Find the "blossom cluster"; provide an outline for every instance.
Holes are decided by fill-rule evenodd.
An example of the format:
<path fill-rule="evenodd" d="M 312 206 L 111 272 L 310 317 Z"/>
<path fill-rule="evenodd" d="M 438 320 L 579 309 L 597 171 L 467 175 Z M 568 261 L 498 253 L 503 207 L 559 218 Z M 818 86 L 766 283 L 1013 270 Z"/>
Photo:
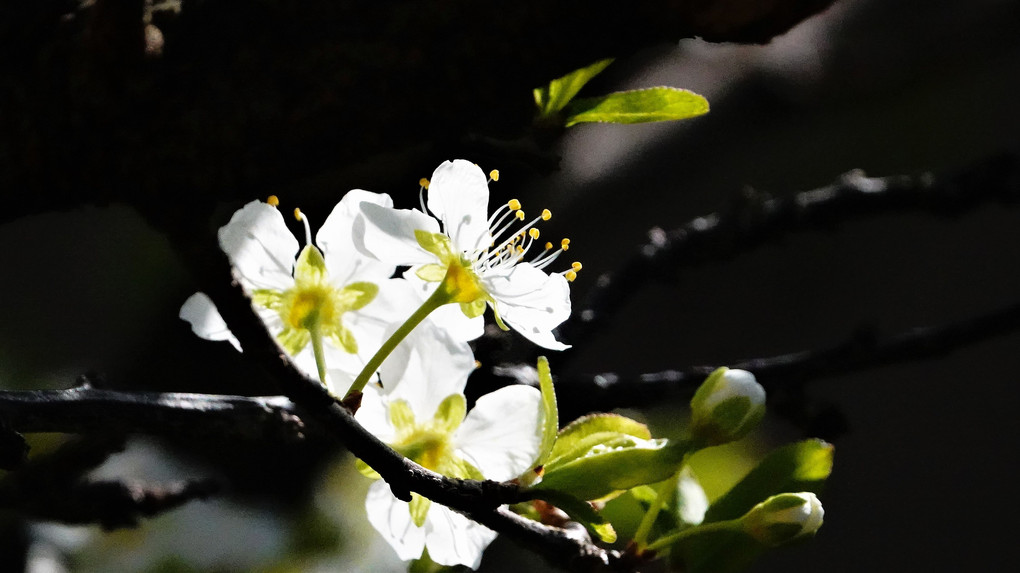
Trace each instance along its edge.
<path fill-rule="evenodd" d="M 542 441 L 542 408 L 540 391 L 524 385 L 505 388 L 482 397 L 468 413 L 463 390 L 476 363 L 467 342 L 483 334 L 483 312 L 491 307 L 495 322 L 550 350 L 567 348 L 552 332 L 570 314 L 569 283 L 580 269 L 579 262 L 559 273 L 544 270 L 569 246 L 569 241 L 540 243 L 537 225 L 551 216 L 547 210 L 529 221 L 519 201 L 510 200 L 488 215 L 490 178 L 471 162 L 456 160 L 440 164 L 429 181 L 423 179 L 421 209 L 395 209 L 388 195 L 353 189 L 342 198 L 318 230 L 314 243 L 307 215 L 295 210 L 306 231 L 304 248 L 288 229 L 275 198 L 245 204 L 219 232 L 218 238 L 269 331 L 299 367 L 322 382 L 337 396 L 354 396 L 362 401 L 355 418 L 398 452 L 427 468 L 455 478 L 510 480 L 531 469 Z M 430 558 L 438 564 L 479 566 L 482 552 L 497 534 L 459 514 L 415 494 L 409 504 L 394 497 L 385 483 L 378 480 L 370 489 L 366 503 L 369 520 L 404 560 L 419 558 L 427 547 Z M 240 346 L 207 296 L 198 292 L 187 300 L 179 313 L 200 337 Z M 368 467 L 362 473 L 378 478 Z M 396 269 L 410 267 L 397 277 Z"/>

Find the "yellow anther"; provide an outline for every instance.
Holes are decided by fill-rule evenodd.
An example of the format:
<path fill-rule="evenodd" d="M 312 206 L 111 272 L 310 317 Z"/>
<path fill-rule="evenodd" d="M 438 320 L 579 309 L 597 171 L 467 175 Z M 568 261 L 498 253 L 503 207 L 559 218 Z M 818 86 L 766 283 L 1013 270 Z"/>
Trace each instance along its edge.
<path fill-rule="evenodd" d="M 425 189 L 429 189 L 430 181 L 426 178 L 421 178 L 419 181 L 420 186 Z"/>
<path fill-rule="evenodd" d="M 568 282 L 572 282 L 576 279 L 577 275 L 575 271 L 571 270 L 565 272 L 564 275 Z"/>
<path fill-rule="evenodd" d="M 570 239 L 568 238 L 564 238 L 561 242 L 561 249 L 565 251 L 569 249 Z"/>
<path fill-rule="evenodd" d="M 542 212 L 541 216 L 542 220 L 547 221 L 551 219 L 552 215 L 551 211 L 548 209 L 544 209 Z"/>
<path fill-rule="evenodd" d="M 475 369 L 481 368 L 482 364 L 480 361 L 476 360 L 475 359 L 474 365 Z"/>
<path fill-rule="evenodd" d="M 574 272 L 578 272 L 582 270 L 582 264 L 579 262 L 576 262 L 576 261 L 572 263 L 572 269 Z"/>
<path fill-rule="evenodd" d="M 547 242 L 545 245 L 545 250 L 550 250 L 553 248 L 553 244 L 551 242 Z"/>
<path fill-rule="evenodd" d="M 296 220 L 301 221 L 304 217 L 300 209 L 299 208 L 295 208 L 293 213 Z"/>
<path fill-rule="evenodd" d="M 518 245 L 515 248 L 515 250 L 517 254 L 523 253 L 524 250 L 522 246 Z"/>
<path fill-rule="evenodd" d="M 539 229 L 533 227 L 533 228 L 529 229 L 529 236 L 533 239 L 538 239 L 540 235 Z"/>
<path fill-rule="evenodd" d="M 521 210 L 522 206 L 519 200 L 515 199 L 511 199 L 507 204 L 507 205 L 512 211 L 516 211 Z"/>
<path fill-rule="evenodd" d="M 492 181 L 498 181 L 499 177 L 499 171 L 494 169 L 494 170 L 490 171 L 489 175 Z"/>
<path fill-rule="evenodd" d="M 515 214 L 515 215 L 518 220 L 524 220 L 526 216 L 525 217 L 525 213 L 521 210 L 517 210 Z"/>
<path fill-rule="evenodd" d="M 279 201 L 278 197 L 274 195 L 270 195 L 266 200 L 266 203 L 274 207 L 278 207 L 280 202 Z"/>

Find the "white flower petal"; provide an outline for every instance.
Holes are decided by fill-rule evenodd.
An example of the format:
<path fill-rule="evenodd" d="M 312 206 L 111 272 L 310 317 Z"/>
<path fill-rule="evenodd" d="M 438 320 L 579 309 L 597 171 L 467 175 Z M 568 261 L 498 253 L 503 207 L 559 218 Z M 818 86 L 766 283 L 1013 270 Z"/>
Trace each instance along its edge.
<path fill-rule="evenodd" d="M 432 233 L 439 233 L 439 224 L 435 219 L 416 210 L 398 210 L 388 208 L 368 202 L 361 202 L 360 206 L 362 219 L 364 223 L 364 232 L 360 241 L 356 241 L 356 245 L 368 255 L 393 265 L 410 265 L 434 263 L 438 260 L 435 255 L 426 251 L 419 245 L 415 236 L 415 230 L 423 230 Z"/>
<path fill-rule="evenodd" d="M 498 536 L 495 532 L 437 503 L 433 503 L 428 512 L 424 526 L 425 534 L 425 542 L 431 559 L 439 564 L 448 566 L 465 565 L 476 570 L 480 565 L 484 549 Z"/>
<path fill-rule="evenodd" d="M 485 279 L 485 285 L 494 299 L 502 320 L 533 342 L 548 349 L 561 350 L 570 347 L 555 339 L 551 331 L 569 317 L 571 309 L 568 283 L 564 277 L 558 274 L 548 275 L 525 262 L 514 267 L 509 274 Z M 544 282 L 539 283 L 541 276 L 545 277 Z M 537 284 L 541 286 L 528 291 Z"/>
<path fill-rule="evenodd" d="M 488 225 L 488 209 L 489 193 L 487 177 L 477 165 L 465 160 L 444 161 L 434 172 L 428 190 L 428 209 L 443 222 L 443 231 L 451 238 L 458 249 L 470 252 L 491 242 Z"/>
<path fill-rule="evenodd" d="M 386 482 L 379 480 L 370 486 L 365 505 L 369 521 L 372 525 L 393 548 L 403 561 L 420 558 L 426 542 L 426 528 L 413 525 L 408 504 L 395 498 Z M 430 515 L 435 507 L 429 510 Z"/>
<path fill-rule="evenodd" d="M 392 201 L 388 195 L 359 190 L 351 190 L 343 197 L 323 223 L 316 235 L 316 243 L 322 249 L 331 281 L 339 287 L 357 281 L 375 281 L 389 278 L 393 273 L 394 267 L 373 257 L 369 257 L 357 249 L 355 241 L 362 242 L 365 231 L 365 220 L 359 216 L 361 212 L 360 205 L 366 202 L 388 208 L 392 208 Z"/>
<path fill-rule="evenodd" d="M 220 247 L 228 254 L 232 263 L 250 288 L 270 288 L 278 290 L 285 290 L 294 284 L 292 273 L 295 259 L 300 247 L 298 242 L 287 227 L 281 214 L 276 208 L 259 201 L 252 201 L 233 214 L 229 223 L 218 231 Z"/>
<path fill-rule="evenodd" d="M 542 438 L 542 420 L 541 393 L 534 387 L 517 385 L 505 387 L 481 397 L 456 432 L 454 438 L 460 455 L 482 472 L 487 479 L 502 481 L 514 478 L 530 468 L 538 454 Z"/>
<path fill-rule="evenodd" d="M 179 312 L 179 317 L 190 323 L 194 333 L 203 339 L 215 341 L 228 340 L 238 351 L 242 351 L 240 345 L 229 329 L 209 297 L 202 292 L 191 295 L 182 306 Z"/>
<path fill-rule="evenodd" d="M 364 428 L 384 442 L 391 443 L 396 440 L 396 432 L 390 421 L 388 400 L 386 394 L 372 383 L 364 388 L 361 406 L 355 414 L 355 418 Z"/>
<path fill-rule="evenodd" d="M 415 329 L 386 359 L 380 369 L 380 377 L 391 400 L 401 399 L 407 401 L 418 420 L 431 419 L 440 403 L 449 395 L 463 393 L 469 375 L 474 369 L 474 357 L 467 342 L 454 340 L 444 331 L 436 327 L 430 320 L 426 320 Z"/>

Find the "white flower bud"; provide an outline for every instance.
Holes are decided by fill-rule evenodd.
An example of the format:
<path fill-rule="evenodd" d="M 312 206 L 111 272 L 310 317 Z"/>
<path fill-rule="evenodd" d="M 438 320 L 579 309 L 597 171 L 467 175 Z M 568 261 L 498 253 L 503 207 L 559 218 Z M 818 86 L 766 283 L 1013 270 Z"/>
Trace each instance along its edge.
<path fill-rule="evenodd" d="M 801 537 L 815 534 L 823 523 L 824 509 L 814 493 L 803 492 L 801 493 L 785 493 L 773 496 L 755 506 L 742 519 L 745 531 L 761 543 L 768 546 L 777 546 Z"/>
<path fill-rule="evenodd" d="M 698 389 L 691 401 L 692 415 L 692 431 L 695 438 L 703 440 L 709 445 L 717 445 L 740 439 L 757 426 L 765 412 L 765 392 L 752 373 L 742 370 L 733 370 L 726 368 L 721 368 L 713 372 Z"/>

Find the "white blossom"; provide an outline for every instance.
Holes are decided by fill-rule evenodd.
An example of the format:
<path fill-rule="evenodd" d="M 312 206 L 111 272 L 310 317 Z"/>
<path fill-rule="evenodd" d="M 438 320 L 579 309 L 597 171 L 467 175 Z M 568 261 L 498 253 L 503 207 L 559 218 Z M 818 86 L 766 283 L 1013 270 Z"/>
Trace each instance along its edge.
<path fill-rule="evenodd" d="M 418 282 L 427 295 L 442 287 L 450 294 L 449 301 L 460 303 L 460 314 L 451 306 L 437 311 L 437 320 L 447 326 L 459 316 L 459 325 L 448 326 L 467 340 L 481 335 L 482 325 L 480 317 L 487 305 L 491 307 L 500 326 L 508 325 L 536 344 L 557 350 L 569 347 L 555 339 L 551 331 L 570 315 L 569 282 L 582 267 L 579 262 L 563 273 L 547 273 L 544 269 L 569 247 L 569 240 L 563 239 L 556 249 L 551 242 L 540 248 L 538 223 L 552 217 L 547 209 L 528 223 L 519 201 L 513 199 L 488 216 L 489 191 L 487 178 L 478 166 L 462 159 L 440 164 L 428 185 L 427 210 L 423 200 L 422 210 L 397 210 L 379 203 L 361 203 L 366 232 L 358 238 L 358 245 L 368 254 L 393 264 L 412 266 L 404 277 Z M 529 260 L 524 258 L 534 250 L 541 251 Z"/>

